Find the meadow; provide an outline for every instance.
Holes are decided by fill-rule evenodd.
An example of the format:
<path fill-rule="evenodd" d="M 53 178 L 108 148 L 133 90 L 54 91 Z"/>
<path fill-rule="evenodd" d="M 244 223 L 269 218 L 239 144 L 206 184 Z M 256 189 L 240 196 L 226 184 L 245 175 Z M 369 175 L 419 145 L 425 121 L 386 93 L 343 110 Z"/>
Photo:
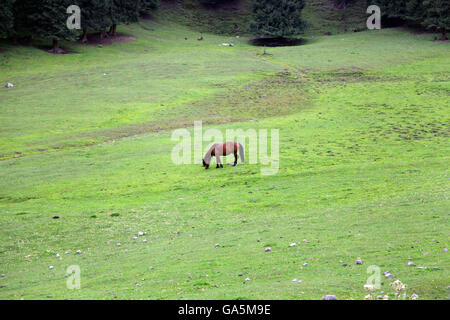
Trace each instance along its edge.
<path fill-rule="evenodd" d="M 382 286 L 374 295 L 393 294 L 389 284 L 398 278 L 407 285 L 407 297 L 416 292 L 421 299 L 448 299 L 449 176 L 449 135 L 450 44 L 432 41 L 434 35 L 399 28 L 337 34 L 327 36 L 309 31 L 302 46 L 263 49 L 249 44 L 247 36 L 203 33 L 204 41 L 198 41 L 199 32 L 163 16 L 119 28 L 120 33 L 134 36 L 138 40 L 99 47 L 63 44 L 72 54 L 54 56 L 36 48 L 0 44 L 0 83 L 13 82 L 14 88 L 0 88 L 0 254 L 0 299 L 319 299 L 330 293 L 341 299 L 361 299 L 368 293 L 362 288 L 368 279 L 367 266 L 380 266 Z M 170 154 L 176 143 L 170 137 L 176 128 L 191 128 L 196 120 L 203 121 L 204 129 L 280 129 L 280 172 L 271 176 L 260 175 L 261 164 L 205 170 L 199 165 L 174 165 Z M 66 269 L 73 264 L 81 267 L 81 290 L 71 290 L 66 287 Z M 382 275 L 386 270 L 395 276 L 392 280 Z M 233 47 L 219 46 L 232 41 Z M 354 264 L 359 257 L 363 265 Z"/>

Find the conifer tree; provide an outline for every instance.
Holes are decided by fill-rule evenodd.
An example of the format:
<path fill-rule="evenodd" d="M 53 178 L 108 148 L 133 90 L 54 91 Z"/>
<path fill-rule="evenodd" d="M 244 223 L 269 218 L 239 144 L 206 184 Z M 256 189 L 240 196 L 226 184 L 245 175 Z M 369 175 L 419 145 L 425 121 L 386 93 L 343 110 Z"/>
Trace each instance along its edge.
<path fill-rule="evenodd" d="M 253 20 L 250 25 L 251 31 L 260 36 L 285 37 L 295 35 L 303 32 L 305 28 L 305 24 L 301 17 L 301 12 L 305 5 L 304 0 L 259 0 L 254 2 L 253 7 Z"/>
<path fill-rule="evenodd" d="M 4 0 L 4 2 L 0 7 L 0 38 L 6 38 L 12 35 L 13 31 L 14 23 L 13 6 L 14 0 Z"/>
<path fill-rule="evenodd" d="M 422 24 L 425 28 L 441 32 L 442 34 L 442 41 L 447 39 L 446 33 L 450 30 L 450 2 L 447 0 L 427 0 L 422 3 L 425 9 L 425 16 L 424 20 Z"/>

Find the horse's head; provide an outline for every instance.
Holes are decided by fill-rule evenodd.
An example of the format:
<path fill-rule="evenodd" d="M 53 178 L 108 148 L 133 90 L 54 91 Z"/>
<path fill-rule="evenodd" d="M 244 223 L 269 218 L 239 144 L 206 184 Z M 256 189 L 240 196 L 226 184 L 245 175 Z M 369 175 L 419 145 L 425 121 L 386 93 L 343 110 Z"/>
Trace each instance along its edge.
<path fill-rule="evenodd" d="M 203 168 L 204 166 L 206 170 L 207 169 L 209 168 L 209 164 L 206 163 L 204 159 L 202 160 L 203 162 Z"/>

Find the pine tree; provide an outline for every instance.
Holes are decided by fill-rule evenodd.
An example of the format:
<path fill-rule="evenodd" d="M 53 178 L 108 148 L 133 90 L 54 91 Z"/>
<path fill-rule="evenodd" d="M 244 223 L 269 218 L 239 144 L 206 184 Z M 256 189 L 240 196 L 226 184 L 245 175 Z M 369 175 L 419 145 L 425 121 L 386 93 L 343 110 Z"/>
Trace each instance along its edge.
<path fill-rule="evenodd" d="M 139 13 L 141 4 L 141 0 L 112 0 L 111 11 L 111 20 L 112 22 L 110 32 L 111 36 L 116 34 L 116 29 L 117 25 L 122 24 L 127 24 L 138 21 Z"/>
<path fill-rule="evenodd" d="M 260 36 L 285 37 L 295 35 L 303 32 L 305 28 L 305 24 L 301 17 L 301 13 L 304 6 L 304 0 L 259 0 L 254 2 L 253 7 L 253 20 L 250 26 L 252 32 Z"/>
<path fill-rule="evenodd" d="M 88 31 L 101 31 L 104 37 L 104 31 L 108 27 L 112 25 L 111 14 L 111 10 L 112 0 L 77 0 L 76 3 L 81 9 L 81 24 L 83 32 L 82 42 L 87 42 L 87 35 Z"/>
<path fill-rule="evenodd" d="M 410 26 L 420 26 L 423 21 L 425 17 L 425 14 L 423 4 L 423 0 L 409 0 L 406 4 L 406 12 L 405 19 Z"/>
<path fill-rule="evenodd" d="M 141 0 L 140 3 L 140 11 L 148 10 L 153 9 L 155 9 L 159 7 L 160 1 L 158 0 Z"/>
<path fill-rule="evenodd" d="M 13 6 L 14 0 L 4 0 L 4 2 L 0 7 L 0 38 L 6 38 L 12 35 L 13 31 L 14 23 Z"/>
<path fill-rule="evenodd" d="M 450 29 L 450 2 L 447 0 L 427 0 L 422 3 L 425 9 L 425 18 L 422 24 L 425 28 L 441 32 L 442 34 L 442 40 L 447 40 L 446 34 Z"/>
<path fill-rule="evenodd" d="M 67 26 L 67 20 L 69 16 L 66 9 L 73 4 L 73 0 L 16 0 L 14 7 L 15 21 L 15 33 L 24 36 L 49 40 L 53 41 L 53 53 L 59 51 L 59 41 L 64 40 L 73 41 L 77 36 L 77 30 L 70 30 Z"/>

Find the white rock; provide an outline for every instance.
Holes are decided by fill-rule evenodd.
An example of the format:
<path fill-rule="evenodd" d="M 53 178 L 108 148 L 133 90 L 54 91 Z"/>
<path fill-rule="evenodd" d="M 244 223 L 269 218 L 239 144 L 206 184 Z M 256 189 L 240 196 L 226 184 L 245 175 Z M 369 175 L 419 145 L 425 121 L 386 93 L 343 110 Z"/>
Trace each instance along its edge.
<path fill-rule="evenodd" d="M 141 231 L 139 231 L 138 234 L 138 236 L 142 236 L 145 234 Z"/>
<path fill-rule="evenodd" d="M 251 279 L 247 277 L 245 280 L 245 282 L 249 282 L 250 280 Z"/>
<path fill-rule="evenodd" d="M 146 243 L 148 241 L 145 239 L 143 239 L 142 242 Z"/>
<path fill-rule="evenodd" d="M 322 298 L 325 300 L 337 300 L 336 296 L 332 295 L 326 295 Z"/>
<path fill-rule="evenodd" d="M 266 247 L 268 248 L 265 248 L 265 252 L 270 252 L 272 249 L 270 247 Z"/>
<path fill-rule="evenodd" d="M 290 243 L 289 247 L 290 246 L 291 247 L 295 247 L 296 245 L 296 243 Z"/>
<path fill-rule="evenodd" d="M 120 247 L 121 245 L 121 243 L 117 243 L 117 246 Z"/>
<path fill-rule="evenodd" d="M 7 88 L 11 88 L 15 86 L 11 83 L 6 83 L 5 86 Z"/>
<path fill-rule="evenodd" d="M 296 278 L 295 278 L 291 281 L 293 282 L 297 282 L 300 281 Z"/>
<path fill-rule="evenodd" d="M 219 243 L 216 243 L 215 246 L 215 248 L 219 247 Z"/>
<path fill-rule="evenodd" d="M 362 265 L 363 263 L 361 259 L 359 257 L 355 262 L 356 265 Z"/>
<path fill-rule="evenodd" d="M 137 236 L 134 236 L 131 238 L 136 239 L 137 239 Z"/>
<path fill-rule="evenodd" d="M 308 266 L 308 263 L 304 263 L 303 265 L 304 267 Z"/>
<path fill-rule="evenodd" d="M 444 252 L 448 252 L 448 249 L 446 248 L 443 249 Z"/>
<path fill-rule="evenodd" d="M 412 266 L 415 264 L 411 261 L 409 261 L 408 264 L 408 266 Z"/>
<path fill-rule="evenodd" d="M 57 253 L 56 256 L 58 259 L 60 256 L 60 254 Z"/>
<path fill-rule="evenodd" d="M 76 252 L 77 254 L 81 254 L 83 252 L 81 250 L 77 250 Z"/>
<path fill-rule="evenodd" d="M 54 269 L 54 266 L 49 266 L 50 271 L 51 270 Z"/>

